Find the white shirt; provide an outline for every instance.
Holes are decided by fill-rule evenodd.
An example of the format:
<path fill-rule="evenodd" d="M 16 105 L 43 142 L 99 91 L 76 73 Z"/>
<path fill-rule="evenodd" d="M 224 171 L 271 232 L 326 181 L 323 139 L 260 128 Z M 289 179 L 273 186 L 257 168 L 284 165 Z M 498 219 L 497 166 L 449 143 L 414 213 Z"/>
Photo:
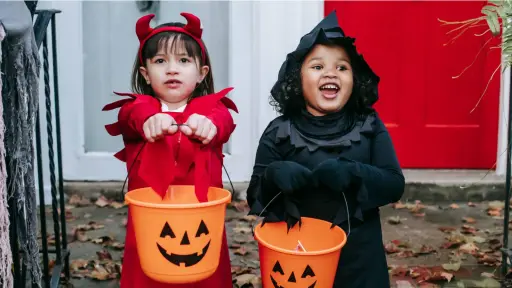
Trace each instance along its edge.
<path fill-rule="evenodd" d="M 168 106 L 165 103 L 161 102 L 161 108 L 162 112 L 183 112 L 187 105 L 186 104 L 178 108 L 173 110 L 169 110 Z"/>

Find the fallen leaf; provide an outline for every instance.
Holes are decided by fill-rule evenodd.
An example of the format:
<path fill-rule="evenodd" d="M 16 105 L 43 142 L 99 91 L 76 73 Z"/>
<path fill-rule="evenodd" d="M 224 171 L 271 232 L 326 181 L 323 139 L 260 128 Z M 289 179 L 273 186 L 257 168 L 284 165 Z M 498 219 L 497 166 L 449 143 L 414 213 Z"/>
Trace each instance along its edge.
<path fill-rule="evenodd" d="M 403 280 L 400 280 L 396 281 L 396 288 L 413 288 L 416 287 L 412 285 L 409 281 Z"/>
<path fill-rule="evenodd" d="M 407 266 L 403 265 L 398 265 L 400 266 L 395 265 L 391 265 L 389 268 L 390 272 L 389 271 L 390 275 L 400 277 L 404 277 L 409 273 L 409 269 Z"/>
<path fill-rule="evenodd" d="M 402 251 L 401 251 L 395 254 L 396 257 L 399 258 L 410 258 L 415 256 L 417 254 L 411 250 L 404 250 Z"/>
<path fill-rule="evenodd" d="M 251 281 L 256 277 L 258 277 L 254 274 L 243 274 L 235 277 L 235 283 L 240 286 L 247 285 L 247 284 L 251 284 Z"/>
<path fill-rule="evenodd" d="M 387 254 L 391 254 L 399 252 L 400 250 L 397 245 L 396 245 L 392 242 L 388 242 L 390 243 L 385 244 L 385 250 Z"/>
<path fill-rule="evenodd" d="M 397 202 L 390 205 L 395 209 L 401 209 L 406 208 L 406 205 L 405 205 L 400 201 Z"/>
<path fill-rule="evenodd" d="M 103 244 L 105 246 L 110 245 L 113 241 L 114 239 L 109 236 L 103 236 L 96 238 L 90 241 L 93 243 L 98 244 Z"/>
<path fill-rule="evenodd" d="M 470 238 L 471 241 L 477 243 L 482 244 L 480 243 L 485 243 L 486 241 L 486 239 L 482 237 L 478 236 L 474 236 Z"/>
<path fill-rule="evenodd" d="M 504 201 L 492 201 L 488 203 L 488 205 L 489 209 L 498 210 L 502 210 L 505 206 Z"/>
<path fill-rule="evenodd" d="M 90 200 L 82 196 L 75 194 L 69 198 L 68 204 L 78 207 L 88 206 L 92 204 L 91 203 Z"/>
<path fill-rule="evenodd" d="M 258 217 L 254 215 L 246 215 L 242 217 L 241 220 L 244 220 L 248 222 L 254 222 L 258 220 Z"/>
<path fill-rule="evenodd" d="M 234 253 L 235 255 L 239 255 L 244 256 L 249 253 L 249 252 L 245 246 L 241 246 L 241 247 L 235 250 Z"/>
<path fill-rule="evenodd" d="M 423 244 L 420 248 L 415 254 L 416 256 L 421 255 L 425 255 L 430 254 L 436 252 L 436 251 L 433 247 Z"/>
<path fill-rule="evenodd" d="M 86 232 L 82 231 L 76 230 L 75 236 L 77 240 L 81 242 L 85 242 L 89 241 L 89 237 L 84 233 Z"/>
<path fill-rule="evenodd" d="M 492 273 L 486 272 L 482 272 L 481 275 L 481 277 L 489 278 L 493 278 L 496 276 Z"/>
<path fill-rule="evenodd" d="M 400 216 L 391 216 L 387 218 L 388 222 L 389 223 L 395 225 L 399 224 L 401 223 L 401 219 Z"/>
<path fill-rule="evenodd" d="M 252 234 L 252 229 L 249 227 L 234 227 L 233 230 L 234 233 L 248 234 Z"/>
<path fill-rule="evenodd" d="M 442 264 L 443 269 L 444 269 L 448 271 L 455 271 L 455 272 L 459 270 L 461 265 L 461 262 L 457 262 L 455 263 L 448 263 Z"/>
<path fill-rule="evenodd" d="M 229 204 L 228 207 L 233 207 L 239 212 L 243 212 L 245 213 L 249 211 L 250 209 L 248 205 L 247 201 L 243 200 L 244 201 L 234 201 Z"/>
<path fill-rule="evenodd" d="M 478 230 L 474 227 L 470 225 L 464 224 L 461 229 L 461 233 L 466 234 L 470 234 L 474 235 L 476 232 Z"/>
<path fill-rule="evenodd" d="M 496 217 L 501 216 L 501 210 L 491 209 L 490 208 L 487 212 L 487 213 L 489 216 L 493 216 Z"/>
<path fill-rule="evenodd" d="M 445 233 L 449 233 L 457 230 L 458 229 L 454 227 L 450 227 L 442 226 L 443 227 L 439 227 L 438 229 L 443 232 Z"/>
<path fill-rule="evenodd" d="M 126 205 L 125 203 L 121 203 L 116 201 L 112 201 L 109 205 L 111 207 L 115 209 L 119 209 L 125 207 Z"/>
<path fill-rule="evenodd" d="M 452 209 L 459 209 L 460 208 L 458 204 L 453 203 L 453 205 L 452 203 L 449 207 Z"/>
<path fill-rule="evenodd" d="M 474 218 L 470 217 L 463 217 L 462 220 L 464 223 L 473 224 L 477 222 Z"/>
<path fill-rule="evenodd" d="M 89 261 L 84 259 L 72 259 L 74 260 L 70 260 L 70 266 L 69 266 L 72 271 L 75 271 L 81 269 L 86 269 L 88 265 Z"/>
<path fill-rule="evenodd" d="M 111 256 L 110 252 L 109 252 L 106 250 L 100 250 L 102 251 L 97 251 L 96 253 L 98 257 L 99 260 L 112 260 L 112 256 Z"/>
<path fill-rule="evenodd" d="M 459 247 L 459 251 L 469 254 L 472 254 L 479 250 L 479 248 L 473 243 L 466 243 Z"/>
<path fill-rule="evenodd" d="M 123 250 L 125 245 L 123 244 L 125 243 L 117 242 L 113 242 L 109 245 L 108 246 L 118 250 Z"/>
<path fill-rule="evenodd" d="M 105 207 L 109 205 L 110 201 L 102 195 L 96 200 L 95 205 L 99 207 Z"/>

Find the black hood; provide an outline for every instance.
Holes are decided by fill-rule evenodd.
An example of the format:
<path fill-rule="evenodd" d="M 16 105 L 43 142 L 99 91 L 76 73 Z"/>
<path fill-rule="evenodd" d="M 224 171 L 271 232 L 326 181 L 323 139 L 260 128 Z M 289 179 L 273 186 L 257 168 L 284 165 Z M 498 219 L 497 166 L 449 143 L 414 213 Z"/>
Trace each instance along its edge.
<path fill-rule="evenodd" d="M 346 36 L 343 30 L 339 25 L 335 10 L 334 10 L 320 22 L 307 34 L 300 38 L 300 42 L 295 50 L 287 55 L 286 59 L 279 70 L 278 79 L 271 91 L 277 91 L 279 85 L 284 80 L 286 75 L 294 68 L 301 64 L 304 58 L 316 44 L 336 44 L 345 48 L 351 57 L 352 66 L 356 67 L 358 73 L 357 77 L 367 85 L 372 86 L 376 89 L 380 79 L 372 70 L 362 56 L 358 53 L 354 44 L 356 39 Z"/>

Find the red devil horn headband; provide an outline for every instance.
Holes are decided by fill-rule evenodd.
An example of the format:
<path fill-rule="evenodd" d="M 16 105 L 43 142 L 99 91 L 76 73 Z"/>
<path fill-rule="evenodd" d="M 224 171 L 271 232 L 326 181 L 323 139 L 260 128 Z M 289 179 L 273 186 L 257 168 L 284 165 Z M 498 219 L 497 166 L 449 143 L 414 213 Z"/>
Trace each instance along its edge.
<path fill-rule="evenodd" d="M 201 40 L 202 35 L 202 31 L 200 19 L 196 16 L 190 13 L 181 13 L 180 15 L 184 17 L 187 21 L 187 23 L 184 27 L 166 26 L 155 29 L 150 27 L 150 22 L 155 15 L 151 14 L 143 16 L 137 21 L 136 26 L 136 33 L 140 43 L 139 48 L 139 59 L 142 65 L 143 64 L 142 55 L 142 50 L 147 40 L 158 33 L 168 31 L 172 31 L 186 34 L 195 40 L 201 48 L 203 64 L 205 61 L 205 48 Z"/>

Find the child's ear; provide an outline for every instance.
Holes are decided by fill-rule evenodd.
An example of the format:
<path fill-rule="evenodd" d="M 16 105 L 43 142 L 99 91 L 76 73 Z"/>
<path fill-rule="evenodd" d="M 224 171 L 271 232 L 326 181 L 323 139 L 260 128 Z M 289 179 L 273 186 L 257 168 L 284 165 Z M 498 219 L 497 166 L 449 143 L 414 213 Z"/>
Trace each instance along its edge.
<path fill-rule="evenodd" d="M 209 72 L 209 66 L 205 65 L 206 66 L 202 66 L 200 70 L 200 79 L 198 80 L 198 84 L 202 82 Z"/>
<path fill-rule="evenodd" d="M 151 84 L 150 83 L 149 77 L 147 71 L 145 67 L 141 66 L 139 69 L 139 71 L 141 74 L 145 79 L 147 83 L 147 84 Z"/>

